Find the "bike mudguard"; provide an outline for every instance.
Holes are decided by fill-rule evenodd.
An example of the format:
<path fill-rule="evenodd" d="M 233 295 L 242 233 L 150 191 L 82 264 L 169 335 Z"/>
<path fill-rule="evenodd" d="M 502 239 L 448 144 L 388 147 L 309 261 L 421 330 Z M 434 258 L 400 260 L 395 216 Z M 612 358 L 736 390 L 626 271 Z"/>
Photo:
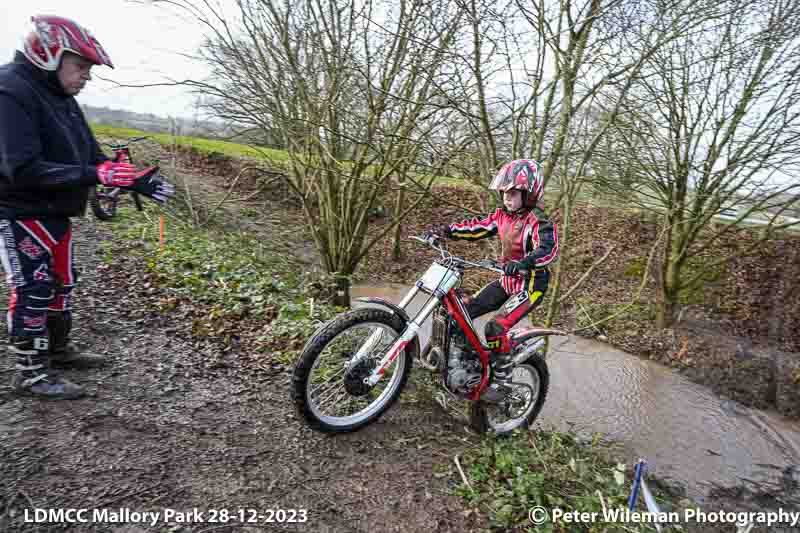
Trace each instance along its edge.
<path fill-rule="evenodd" d="M 400 316 L 407 324 L 410 320 L 410 318 L 404 309 L 389 301 L 382 298 L 376 297 L 360 297 L 354 299 L 357 301 L 379 305 L 385 306 Z"/>
<path fill-rule="evenodd" d="M 534 337 L 554 335 L 561 336 L 567 335 L 567 333 L 561 330 L 542 328 L 529 328 L 515 332 L 510 332 L 511 340 L 516 343 L 520 343 Z"/>
<path fill-rule="evenodd" d="M 353 299 L 356 301 L 383 306 L 387 308 L 399 316 L 400 316 L 405 325 L 410 322 L 410 318 L 404 309 L 401 308 L 397 305 L 385 299 L 377 297 L 360 297 Z M 420 342 L 418 334 L 410 341 L 412 352 L 412 357 L 419 357 L 420 351 Z"/>

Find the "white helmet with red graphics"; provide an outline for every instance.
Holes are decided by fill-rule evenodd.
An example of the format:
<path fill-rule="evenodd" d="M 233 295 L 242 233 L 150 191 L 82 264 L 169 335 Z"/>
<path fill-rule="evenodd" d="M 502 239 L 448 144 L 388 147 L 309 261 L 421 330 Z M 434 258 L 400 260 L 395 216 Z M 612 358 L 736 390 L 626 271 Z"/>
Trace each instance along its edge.
<path fill-rule="evenodd" d="M 89 31 L 71 20 L 64 17 L 41 15 L 31 17 L 32 27 L 31 31 L 25 36 L 22 51 L 26 58 L 39 68 L 43 70 L 52 72 L 57 70 L 64 52 L 71 52 L 88 60 L 97 65 L 104 65 L 114 68 L 108 55 L 100 44 Z"/>

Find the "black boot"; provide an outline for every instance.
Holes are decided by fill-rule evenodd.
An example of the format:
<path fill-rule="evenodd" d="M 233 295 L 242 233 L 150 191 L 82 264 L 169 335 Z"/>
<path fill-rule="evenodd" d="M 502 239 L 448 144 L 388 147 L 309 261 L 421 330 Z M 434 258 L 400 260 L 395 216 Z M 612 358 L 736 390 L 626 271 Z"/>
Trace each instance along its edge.
<path fill-rule="evenodd" d="M 47 315 L 47 326 L 50 336 L 50 362 L 55 367 L 69 367 L 84 368 L 95 367 L 103 365 L 105 360 L 102 356 L 83 352 L 74 343 L 69 341 L 69 334 L 71 330 L 71 317 L 67 316 L 62 312 L 49 311 Z"/>
<path fill-rule="evenodd" d="M 511 380 L 513 370 L 512 357 L 510 353 L 499 353 L 493 354 L 494 364 L 493 379 L 491 384 L 485 389 L 481 395 L 481 400 L 491 403 L 501 403 L 506 400 L 511 390 L 508 384 Z"/>
<path fill-rule="evenodd" d="M 16 372 L 12 379 L 12 386 L 16 393 L 32 395 L 49 399 L 74 399 L 82 397 L 85 393 L 83 388 L 54 374 L 49 367 L 49 359 L 47 349 L 47 339 L 12 338 L 7 350 L 16 357 Z M 37 342 L 44 345 L 41 350 L 36 348 Z"/>

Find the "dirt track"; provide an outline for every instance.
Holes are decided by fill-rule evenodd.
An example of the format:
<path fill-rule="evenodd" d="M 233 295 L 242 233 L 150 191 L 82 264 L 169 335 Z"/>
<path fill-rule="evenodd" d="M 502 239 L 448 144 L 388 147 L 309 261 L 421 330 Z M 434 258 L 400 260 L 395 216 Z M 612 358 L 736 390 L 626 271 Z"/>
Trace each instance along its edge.
<path fill-rule="evenodd" d="M 453 464 L 453 456 L 476 441 L 457 422 L 409 390 L 380 422 L 357 434 L 329 437 L 308 431 L 295 419 L 289 395 L 289 367 L 256 374 L 231 364 L 204 365 L 215 348 L 172 335 L 170 320 L 137 309 L 137 294 L 119 294 L 126 270 L 136 266 L 120 258 L 107 270 L 100 270 L 99 242 L 108 236 L 106 227 L 89 218 L 76 221 L 76 254 L 80 277 L 75 296 L 75 338 L 92 351 L 107 354 L 110 362 L 103 368 L 65 373 L 88 388 L 91 397 L 69 402 L 49 402 L 13 396 L 7 387 L 13 362 L 7 357 L 0 358 L 0 531 L 243 531 L 476 531 L 485 525 L 473 514 L 467 516 L 459 499 L 445 493 L 459 474 L 435 474 L 434 463 Z M 79 508 L 96 509 L 151 511 L 199 509 L 209 521 L 212 509 L 257 509 L 307 509 L 307 522 L 300 524 L 252 523 L 246 528 L 236 522 L 164 525 L 99 523 L 65 525 L 25 523 L 23 509 Z"/>

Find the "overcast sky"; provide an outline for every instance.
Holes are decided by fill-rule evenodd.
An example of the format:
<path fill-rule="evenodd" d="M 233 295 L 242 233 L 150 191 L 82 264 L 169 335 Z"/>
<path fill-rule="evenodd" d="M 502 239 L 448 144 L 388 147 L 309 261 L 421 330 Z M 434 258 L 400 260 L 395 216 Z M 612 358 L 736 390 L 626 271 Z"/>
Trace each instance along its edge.
<path fill-rule="evenodd" d="M 36 14 L 47 14 L 68 17 L 90 30 L 105 48 L 115 66 L 113 70 L 104 66 L 93 67 L 93 74 L 122 83 L 149 83 L 163 81 L 165 75 L 180 79 L 203 76 L 204 71 L 201 66 L 176 54 L 196 52 L 202 36 L 200 28 L 171 14 L 162 7 L 132 4 L 123 0 L 28 0 L 21 2 L 0 1 L 0 63 L 10 61 L 23 36 L 30 27 L 30 16 Z M 77 98 L 83 104 L 121 109 L 144 113 L 150 112 L 162 116 L 191 116 L 193 98 L 182 89 L 165 87 L 132 89 L 116 87 L 95 77 Z"/>

